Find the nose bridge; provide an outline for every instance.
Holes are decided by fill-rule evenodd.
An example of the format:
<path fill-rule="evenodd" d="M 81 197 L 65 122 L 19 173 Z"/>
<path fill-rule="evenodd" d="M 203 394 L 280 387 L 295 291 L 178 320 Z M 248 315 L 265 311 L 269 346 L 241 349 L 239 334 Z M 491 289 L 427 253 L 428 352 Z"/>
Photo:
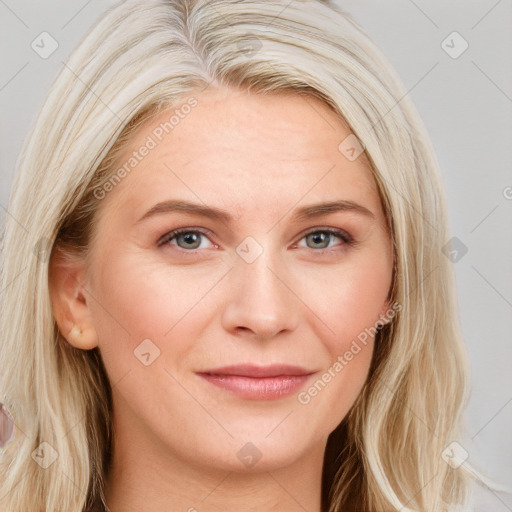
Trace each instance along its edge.
<path fill-rule="evenodd" d="M 298 317 L 298 301 L 286 284 L 286 273 L 285 268 L 279 258 L 267 248 L 257 247 L 254 241 L 249 240 L 241 243 L 237 249 L 237 255 L 231 275 L 231 293 L 226 306 L 223 317 L 226 329 L 234 330 L 248 330 L 259 336 L 271 336 L 283 330 L 291 330 L 295 329 Z"/>

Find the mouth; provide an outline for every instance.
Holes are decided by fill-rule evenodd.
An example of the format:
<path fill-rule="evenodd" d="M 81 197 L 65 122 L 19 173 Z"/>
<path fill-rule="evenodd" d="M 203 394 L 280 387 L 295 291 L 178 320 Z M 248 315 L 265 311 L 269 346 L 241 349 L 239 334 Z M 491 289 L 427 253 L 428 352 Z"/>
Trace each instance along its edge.
<path fill-rule="evenodd" d="M 211 385 L 228 391 L 244 399 L 255 400 L 272 400 L 287 396 L 299 390 L 316 372 L 297 366 L 278 364 L 266 366 L 260 366 L 245 364 L 228 366 L 200 372 L 197 374 Z"/>

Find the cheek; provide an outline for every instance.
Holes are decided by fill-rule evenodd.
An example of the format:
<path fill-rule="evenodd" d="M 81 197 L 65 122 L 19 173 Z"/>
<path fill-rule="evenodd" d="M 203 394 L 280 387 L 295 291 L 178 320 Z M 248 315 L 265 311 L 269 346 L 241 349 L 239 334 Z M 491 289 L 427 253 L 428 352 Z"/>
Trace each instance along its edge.
<path fill-rule="evenodd" d="M 332 330 L 323 329 L 322 344 L 328 355 L 328 361 L 310 385 L 297 396 L 298 402 L 309 412 L 323 418 L 324 422 L 320 428 L 332 432 L 349 412 L 363 388 L 368 376 L 374 350 L 375 322 L 379 315 L 387 290 L 382 293 L 371 294 L 372 288 L 366 289 L 356 282 L 347 280 L 334 291 L 324 294 L 320 308 L 323 313 L 322 317 Z M 377 292 L 374 286 L 372 291 Z M 377 295 L 382 300 L 377 300 Z"/>
<path fill-rule="evenodd" d="M 368 338 L 368 331 L 375 333 L 376 323 L 387 308 L 387 298 L 391 281 L 391 266 L 389 261 L 373 257 L 365 258 L 356 258 L 322 272 L 315 271 L 315 274 L 302 274 L 301 279 L 303 286 L 301 290 L 302 296 L 310 308 L 328 329 L 323 330 L 328 334 L 324 338 L 332 357 L 336 357 L 349 349 L 353 340 Z"/>
<path fill-rule="evenodd" d="M 121 366 L 125 369 L 127 365 L 140 364 L 135 358 L 139 345 L 145 340 L 150 339 L 161 352 L 172 350 L 173 360 L 179 361 L 183 355 L 193 344 L 195 332 L 202 328 L 197 316 L 209 291 L 222 275 L 223 269 L 211 270 L 203 269 L 200 275 L 191 268 L 174 268 L 156 264 L 135 254 L 130 255 L 111 252 L 103 258 L 103 265 L 91 287 L 93 299 L 90 303 L 94 323 L 98 333 L 101 352 L 107 367 L 114 369 Z"/>
<path fill-rule="evenodd" d="M 306 405 L 315 402 L 318 407 L 324 408 L 326 412 L 330 409 L 336 411 L 332 418 L 332 428 L 336 426 L 347 413 L 359 394 L 366 380 L 372 359 L 377 322 L 386 308 L 386 302 L 391 281 L 391 264 L 389 260 L 371 256 L 367 258 L 354 258 L 352 262 L 315 274 L 302 274 L 302 295 L 311 307 L 308 311 L 309 322 L 317 325 L 317 332 L 329 356 L 329 361 L 313 383 L 299 398 L 299 403 Z"/>

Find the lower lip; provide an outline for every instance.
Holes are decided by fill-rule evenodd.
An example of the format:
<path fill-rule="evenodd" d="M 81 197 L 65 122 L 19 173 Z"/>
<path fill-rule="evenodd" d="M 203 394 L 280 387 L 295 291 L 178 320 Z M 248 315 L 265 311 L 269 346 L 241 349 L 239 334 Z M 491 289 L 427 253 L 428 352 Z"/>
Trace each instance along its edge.
<path fill-rule="evenodd" d="M 244 399 L 261 400 L 272 400 L 287 396 L 295 392 L 302 387 L 312 374 L 297 376 L 289 375 L 270 377 L 250 377 L 234 375 L 218 375 L 201 373 L 200 376 L 211 384 L 229 391 Z"/>

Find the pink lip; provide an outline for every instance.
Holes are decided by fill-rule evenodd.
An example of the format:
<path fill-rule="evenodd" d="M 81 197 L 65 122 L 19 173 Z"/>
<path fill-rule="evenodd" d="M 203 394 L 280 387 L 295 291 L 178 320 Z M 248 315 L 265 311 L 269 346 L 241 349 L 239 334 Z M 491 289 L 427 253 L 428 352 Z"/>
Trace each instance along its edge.
<path fill-rule="evenodd" d="M 222 367 L 198 373 L 203 379 L 216 386 L 228 390 L 244 399 L 263 400 L 271 400 L 286 396 L 297 391 L 315 372 L 296 366 L 278 364 L 263 367 L 249 364 Z"/>

